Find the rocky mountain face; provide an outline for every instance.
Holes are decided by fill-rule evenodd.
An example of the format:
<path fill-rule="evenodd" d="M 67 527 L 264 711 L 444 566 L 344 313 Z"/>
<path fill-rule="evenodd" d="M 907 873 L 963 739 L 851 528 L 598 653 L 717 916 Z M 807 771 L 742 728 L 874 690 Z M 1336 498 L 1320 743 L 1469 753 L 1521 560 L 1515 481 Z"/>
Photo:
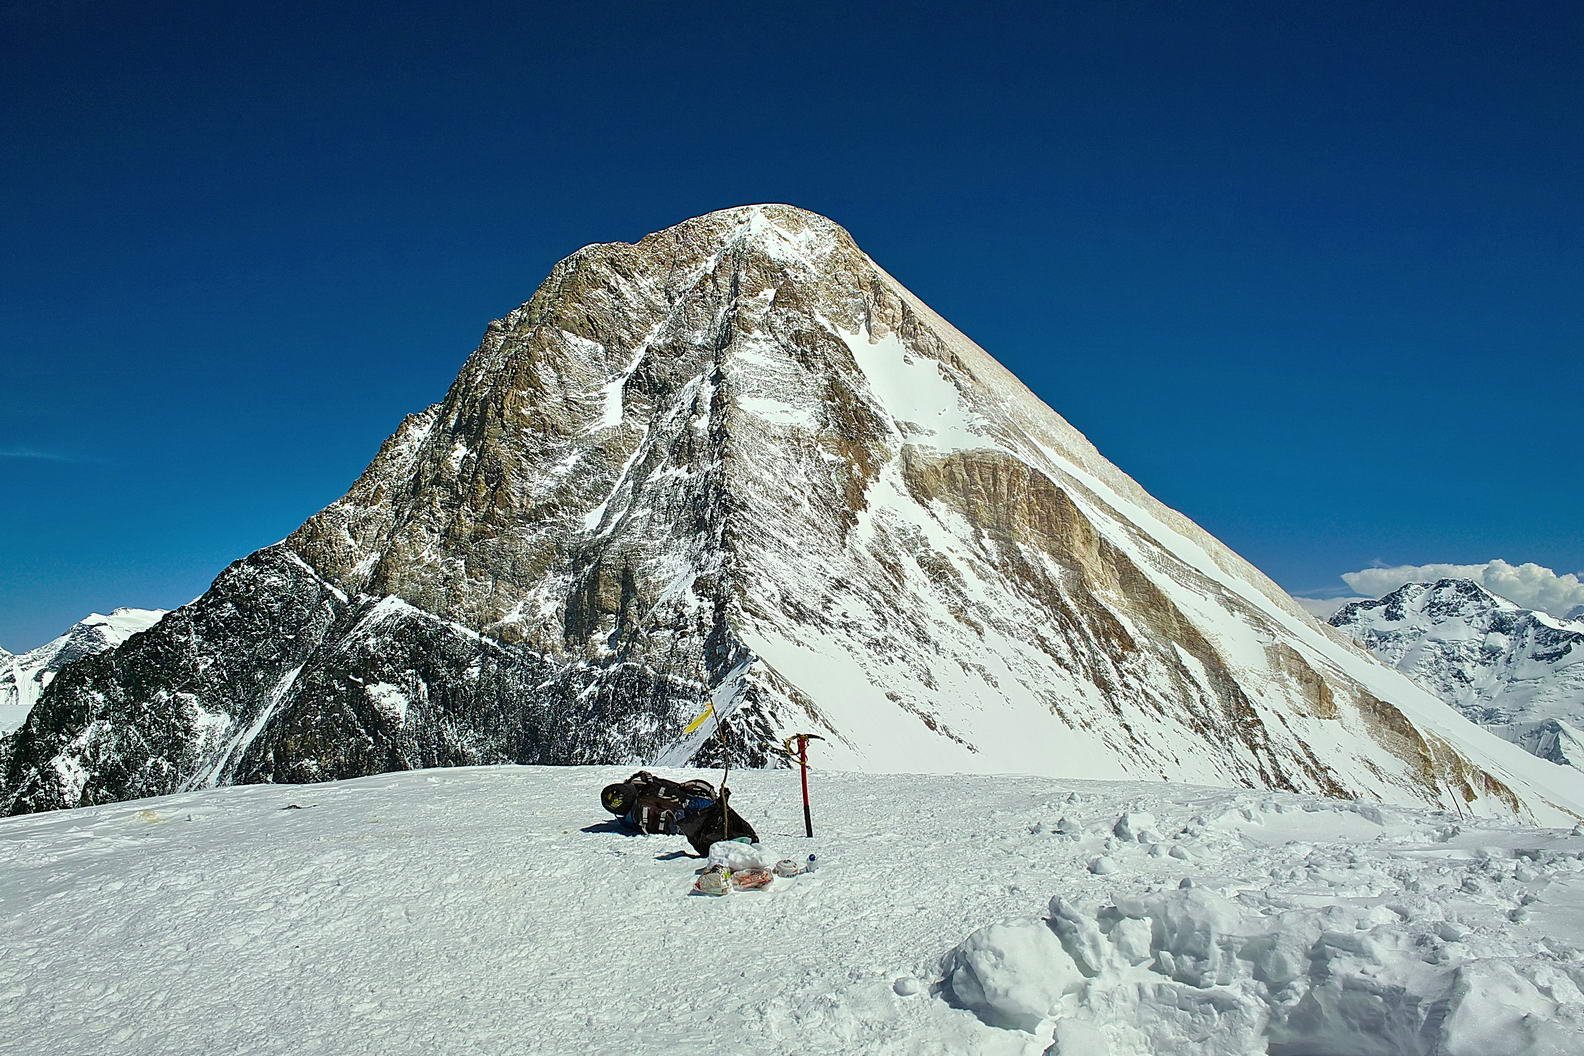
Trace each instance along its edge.
<path fill-rule="evenodd" d="M 313 780 L 412 767 L 494 762 L 777 763 L 786 734 L 818 732 L 817 764 L 875 771 L 988 771 L 1155 778 L 1358 796 L 1553 819 L 1584 811 L 1584 786 L 1472 726 L 1305 615 L 1271 582 L 1184 517 L 1153 500 L 1014 377 L 879 268 L 834 222 L 787 206 L 753 206 L 712 213 L 631 243 L 590 245 L 558 264 L 530 301 L 491 325 L 442 402 L 405 420 L 347 494 L 280 543 L 230 566 L 205 595 L 122 647 L 71 667 L 52 685 L 13 739 L 0 793 L 13 813 L 224 783 Z"/>
<path fill-rule="evenodd" d="M 92 613 L 52 641 L 17 656 L 0 649 L 0 735 L 7 734 L 21 726 L 29 712 L 51 680 L 70 663 L 120 645 L 132 635 L 148 629 L 164 615 L 164 611 L 133 608 L 117 608 L 107 615 Z"/>
<path fill-rule="evenodd" d="M 1471 580 L 1445 579 L 1434 582 L 1410 583 L 1380 599 L 1349 604 L 1331 617 L 1331 624 L 1347 633 L 1378 658 L 1400 671 L 1475 722 L 1547 760 L 1584 769 L 1584 655 L 1584 625 L 1527 609 L 1492 594 Z"/>

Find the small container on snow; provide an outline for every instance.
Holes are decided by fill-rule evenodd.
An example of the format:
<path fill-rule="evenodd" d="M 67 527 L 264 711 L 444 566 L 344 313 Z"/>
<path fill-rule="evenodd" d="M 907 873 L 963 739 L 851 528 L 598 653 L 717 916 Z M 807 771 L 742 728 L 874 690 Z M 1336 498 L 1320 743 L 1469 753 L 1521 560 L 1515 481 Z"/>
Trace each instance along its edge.
<path fill-rule="evenodd" d="M 816 854 L 810 854 L 803 869 L 803 873 L 812 875 L 816 873 L 819 865 Z"/>
<path fill-rule="evenodd" d="M 732 885 L 733 871 L 723 866 L 712 866 L 699 876 L 694 885 L 693 892 L 699 894 L 713 896 L 723 896 L 730 893 Z"/>

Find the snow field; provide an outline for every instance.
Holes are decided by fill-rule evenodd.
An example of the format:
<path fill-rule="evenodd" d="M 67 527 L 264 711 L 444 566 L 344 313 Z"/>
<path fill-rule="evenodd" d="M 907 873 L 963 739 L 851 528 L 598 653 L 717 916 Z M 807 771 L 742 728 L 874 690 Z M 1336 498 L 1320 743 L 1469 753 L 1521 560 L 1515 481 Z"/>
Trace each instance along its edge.
<path fill-rule="evenodd" d="M 1123 859 L 1140 851 L 1200 861 L 1206 875 L 1185 875 L 1174 890 L 1149 883 L 1054 895 L 1046 913 L 993 924 L 975 931 L 946 957 L 944 995 L 991 1024 L 1051 1039 L 1047 1056 L 1278 1054 L 1340 1056 L 1479 1056 L 1577 1053 L 1584 1045 L 1584 917 L 1584 829 L 1566 833 L 1429 823 L 1434 815 L 1339 803 L 1266 797 L 1216 814 L 1198 813 L 1168 839 L 1148 830 L 1148 815 L 1123 814 L 1090 870 L 1118 880 L 1145 872 Z"/>
<path fill-rule="evenodd" d="M 804 840 L 795 772 L 734 773 L 733 802 L 763 835 L 767 858 L 820 856 L 821 873 L 718 899 L 688 895 L 699 862 L 680 838 L 624 836 L 598 806 L 598 790 L 628 769 L 495 767 L 403 773 L 314 786 L 241 786 L 0 822 L 0 1052 L 73 1054 L 763 1052 L 1000 1054 L 1579 1052 L 1584 1040 L 1584 834 L 1308 797 L 1135 782 L 1083 782 L 1014 777 L 811 775 L 817 838 Z"/>

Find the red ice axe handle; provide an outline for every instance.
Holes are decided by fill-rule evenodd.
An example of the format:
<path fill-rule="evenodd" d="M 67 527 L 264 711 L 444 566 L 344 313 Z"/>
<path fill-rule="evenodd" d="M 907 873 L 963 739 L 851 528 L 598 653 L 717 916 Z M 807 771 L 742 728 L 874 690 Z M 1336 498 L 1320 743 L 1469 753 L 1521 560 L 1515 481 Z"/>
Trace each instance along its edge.
<path fill-rule="evenodd" d="M 824 740 L 817 734 L 794 734 L 784 742 L 790 755 L 792 741 L 797 743 L 797 751 L 800 767 L 801 788 L 806 837 L 813 838 L 813 833 L 808 785 L 807 745 L 809 740 Z"/>

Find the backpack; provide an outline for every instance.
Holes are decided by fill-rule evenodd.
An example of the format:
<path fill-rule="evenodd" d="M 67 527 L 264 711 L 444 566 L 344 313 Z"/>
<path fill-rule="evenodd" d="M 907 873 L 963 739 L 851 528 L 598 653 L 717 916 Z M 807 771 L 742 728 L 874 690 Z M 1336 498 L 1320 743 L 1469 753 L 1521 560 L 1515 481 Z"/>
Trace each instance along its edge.
<path fill-rule="evenodd" d="M 647 834 L 680 834 L 685 836 L 697 854 L 706 855 L 712 844 L 726 838 L 748 837 L 751 842 L 758 842 L 757 835 L 749 823 L 728 806 L 729 792 L 719 795 L 710 783 L 698 779 L 680 783 L 657 777 L 646 771 L 638 771 L 625 781 L 606 786 L 601 792 L 601 804 L 610 812 L 619 816 L 639 832 Z"/>
<path fill-rule="evenodd" d="M 685 818 L 679 823 L 678 831 L 685 836 L 696 853 L 701 856 L 707 856 L 712 845 L 723 840 L 746 837 L 749 842 L 757 844 L 759 840 L 752 826 L 729 806 L 729 792 L 702 811 Z"/>

